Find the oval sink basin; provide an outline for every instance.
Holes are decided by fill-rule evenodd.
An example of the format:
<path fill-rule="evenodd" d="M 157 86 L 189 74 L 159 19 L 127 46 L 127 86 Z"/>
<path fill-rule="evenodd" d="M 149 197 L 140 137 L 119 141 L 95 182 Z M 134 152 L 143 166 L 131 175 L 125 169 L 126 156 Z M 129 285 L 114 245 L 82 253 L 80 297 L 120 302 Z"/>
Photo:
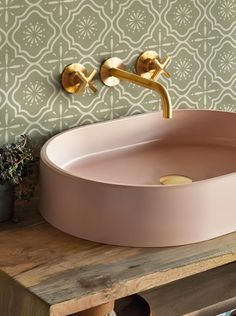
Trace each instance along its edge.
<path fill-rule="evenodd" d="M 167 120 L 162 118 L 162 113 L 154 112 L 71 129 L 52 138 L 43 147 L 41 153 L 41 192 L 40 207 L 41 213 L 46 220 L 59 229 L 74 236 L 98 242 L 117 245 L 147 247 L 181 245 L 210 239 L 236 230 L 236 114 L 224 112 L 201 110 L 179 110 L 174 112 L 173 119 Z"/>

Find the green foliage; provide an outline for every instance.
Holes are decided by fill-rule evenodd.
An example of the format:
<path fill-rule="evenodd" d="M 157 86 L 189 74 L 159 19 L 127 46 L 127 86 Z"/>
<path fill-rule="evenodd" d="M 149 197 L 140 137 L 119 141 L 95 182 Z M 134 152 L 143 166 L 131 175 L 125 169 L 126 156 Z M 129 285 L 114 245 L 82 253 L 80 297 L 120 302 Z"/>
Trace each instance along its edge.
<path fill-rule="evenodd" d="M 32 147 L 31 142 L 27 135 L 23 134 L 25 135 L 20 135 L 18 139 L 15 143 L 9 144 L 3 145 L 5 146 L 0 147 L 0 184 L 9 183 L 13 185 L 17 185 L 21 182 L 23 177 L 27 174 L 27 168 L 29 165 L 30 161 L 33 161 L 33 151 Z"/>

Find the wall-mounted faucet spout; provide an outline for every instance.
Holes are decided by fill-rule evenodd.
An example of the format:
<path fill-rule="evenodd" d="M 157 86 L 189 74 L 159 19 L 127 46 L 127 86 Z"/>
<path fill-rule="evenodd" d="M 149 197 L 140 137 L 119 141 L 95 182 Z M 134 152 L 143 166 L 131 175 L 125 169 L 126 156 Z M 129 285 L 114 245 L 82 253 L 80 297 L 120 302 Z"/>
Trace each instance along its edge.
<path fill-rule="evenodd" d="M 123 68 L 122 61 L 118 58 L 114 57 L 107 60 L 102 64 L 100 74 L 102 80 L 106 85 L 110 86 L 114 86 L 118 84 L 119 80 L 125 80 L 143 87 L 153 90 L 159 94 L 161 98 L 162 102 L 163 116 L 165 118 L 172 118 L 172 111 L 171 100 L 168 92 L 166 88 L 160 84 L 156 82 L 151 79 L 144 78 L 140 76 L 122 69 Z"/>
<path fill-rule="evenodd" d="M 153 90 L 159 94 L 161 98 L 162 102 L 163 117 L 166 118 L 172 118 L 172 111 L 171 100 L 168 92 L 166 88 L 160 84 L 150 79 L 147 79 L 135 74 L 116 68 L 111 68 L 109 73 L 113 76 L 122 80 L 125 80 L 143 87 L 146 88 Z"/>

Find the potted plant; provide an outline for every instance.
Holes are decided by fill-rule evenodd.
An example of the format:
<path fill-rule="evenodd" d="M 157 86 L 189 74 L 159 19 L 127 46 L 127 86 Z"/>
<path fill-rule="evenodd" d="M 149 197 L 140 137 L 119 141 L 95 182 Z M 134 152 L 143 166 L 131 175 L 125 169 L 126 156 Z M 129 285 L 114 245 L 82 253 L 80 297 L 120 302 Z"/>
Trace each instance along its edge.
<path fill-rule="evenodd" d="M 0 149 L 0 222 L 6 221 L 12 218 L 14 207 L 15 193 L 15 188 L 22 180 L 22 179 L 27 172 L 27 167 L 29 162 L 33 160 L 33 152 L 30 140 L 27 135 L 21 135 L 15 143 L 3 145 Z"/>

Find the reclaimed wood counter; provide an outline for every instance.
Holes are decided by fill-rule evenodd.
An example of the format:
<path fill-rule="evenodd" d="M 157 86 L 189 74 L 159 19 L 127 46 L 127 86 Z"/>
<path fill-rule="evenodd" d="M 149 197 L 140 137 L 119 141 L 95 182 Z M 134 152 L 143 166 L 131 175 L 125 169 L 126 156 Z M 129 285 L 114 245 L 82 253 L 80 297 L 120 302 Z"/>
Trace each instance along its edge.
<path fill-rule="evenodd" d="M 159 286 L 189 276 L 221 266 L 236 260 L 236 233 L 229 234 L 209 241 L 185 246 L 164 248 L 134 248 L 105 245 L 72 237 L 54 228 L 43 220 L 36 210 L 35 206 L 31 205 L 19 216 L 23 219 L 17 224 L 11 223 L 0 223 L 0 316 L 44 316 L 48 315 L 55 316 L 64 316 L 106 303 L 110 301 Z"/>

